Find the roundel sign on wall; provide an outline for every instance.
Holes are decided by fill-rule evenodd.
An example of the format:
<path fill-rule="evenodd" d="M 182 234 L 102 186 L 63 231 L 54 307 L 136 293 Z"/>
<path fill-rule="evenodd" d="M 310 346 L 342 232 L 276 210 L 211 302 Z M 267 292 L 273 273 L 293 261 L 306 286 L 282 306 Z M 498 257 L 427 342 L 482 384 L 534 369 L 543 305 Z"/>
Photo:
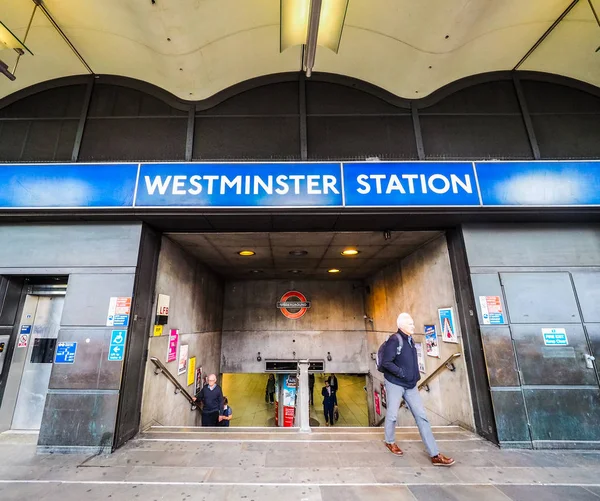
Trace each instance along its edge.
<path fill-rule="evenodd" d="M 277 308 L 279 308 L 284 316 L 290 319 L 298 319 L 304 316 L 311 304 L 303 294 L 297 291 L 288 291 L 281 297 L 279 302 L 277 302 Z"/>

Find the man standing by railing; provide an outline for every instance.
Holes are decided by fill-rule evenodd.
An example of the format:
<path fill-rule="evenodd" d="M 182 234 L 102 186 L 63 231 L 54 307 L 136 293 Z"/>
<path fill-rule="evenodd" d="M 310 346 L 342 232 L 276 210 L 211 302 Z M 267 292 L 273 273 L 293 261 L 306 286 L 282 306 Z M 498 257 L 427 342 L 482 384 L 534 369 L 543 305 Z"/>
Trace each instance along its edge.
<path fill-rule="evenodd" d="M 193 401 L 199 401 L 202 411 L 202 426 L 210 427 L 214 427 L 218 426 L 219 418 L 224 406 L 223 401 L 223 394 L 221 389 L 217 384 L 217 378 L 215 374 L 210 374 L 208 377 L 208 384 L 203 387 L 195 396 Z"/>
<path fill-rule="evenodd" d="M 403 399 L 414 417 L 422 439 L 430 456 L 434 466 L 451 466 L 456 461 L 440 454 L 429 423 L 417 384 L 420 378 L 416 348 L 412 337 L 415 331 L 414 319 L 407 313 L 401 313 L 397 320 L 398 332 L 389 337 L 382 349 L 383 349 L 382 359 L 380 364 L 384 374 L 387 399 L 387 411 L 385 421 L 385 444 L 389 451 L 398 456 L 402 456 L 403 452 L 395 442 L 396 421 L 399 408 Z"/>

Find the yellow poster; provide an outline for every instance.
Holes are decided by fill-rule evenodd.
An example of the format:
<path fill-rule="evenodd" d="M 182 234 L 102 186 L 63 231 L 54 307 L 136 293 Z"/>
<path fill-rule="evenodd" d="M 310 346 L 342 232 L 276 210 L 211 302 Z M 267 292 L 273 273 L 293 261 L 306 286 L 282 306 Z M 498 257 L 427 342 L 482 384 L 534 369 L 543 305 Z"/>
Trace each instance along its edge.
<path fill-rule="evenodd" d="M 157 337 L 162 336 L 163 332 L 163 325 L 155 325 L 154 328 L 154 337 Z"/>
<path fill-rule="evenodd" d="M 188 366 L 187 385 L 190 386 L 195 383 L 195 375 L 196 357 L 191 357 L 189 360 Z"/>

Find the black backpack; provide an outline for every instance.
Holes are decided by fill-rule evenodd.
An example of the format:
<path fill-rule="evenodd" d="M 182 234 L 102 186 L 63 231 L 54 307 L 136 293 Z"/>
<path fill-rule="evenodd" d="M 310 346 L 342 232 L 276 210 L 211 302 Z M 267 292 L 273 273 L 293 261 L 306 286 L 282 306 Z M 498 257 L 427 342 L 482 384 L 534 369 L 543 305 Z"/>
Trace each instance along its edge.
<path fill-rule="evenodd" d="M 385 373 L 386 371 L 381 365 L 383 357 L 383 353 L 386 345 L 393 335 L 389 335 L 386 339 L 380 346 L 377 353 L 376 362 L 377 370 L 382 373 Z M 401 351 L 403 344 L 403 340 L 401 336 L 397 333 L 395 333 L 399 340 L 399 348 Z"/>

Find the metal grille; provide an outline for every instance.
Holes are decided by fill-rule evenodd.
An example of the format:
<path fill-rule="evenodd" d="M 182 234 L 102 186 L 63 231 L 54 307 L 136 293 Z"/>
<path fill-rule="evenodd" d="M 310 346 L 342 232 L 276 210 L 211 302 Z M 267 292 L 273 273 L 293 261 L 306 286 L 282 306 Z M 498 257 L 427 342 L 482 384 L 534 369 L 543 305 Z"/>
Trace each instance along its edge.
<path fill-rule="evenodd" d="M 300 142 L 299 122 L 297 118 L 283 117 L 250 117 L 246 116 L 238 118 L 196 118 L 193 159 L 251 159 L 272 160 L 295 159 L 299 158 Z"/>
<path fill-rule="evenodd" d="M 107 119 L 88 119 L 81 147 L 80 160 L 85 161 L 113 161 L 124 160 L 141 161 L 164 160 L 183 160 L 185 156 L 187 117 L 179 118 L 129 118 Z"/>
<path fill-rule="evenodd" d="M 531 115 L 542 158 L 555 159 L 577 159 L 596 158 L 600 157 L 600 97 L 578 90 L 546 82 L 529 81 L 522 83 Z"/>
<path fill-rule="evenodd" d="M 489 115 L 469 115 L 437 116 L 426 115 L 421 117 L 421 122 L 425 150 L 427 159 L 532 159 L 532 154 L 524 124 L 521 116 Z"/>
<path fill-rule="evenodd" d="M 372 157 L 376 157 L 380 159 L 417 159 L 417 150 L 412 119 L 410 116 L 351 116 L 347 117 L 331 116 L 308 117 L 308 151 L 310 159 L 366 159 Z"/>
<path fill-rule="evenodd" d="M 529 119 L 522 112 L 513 81 L 503 79 L 460 89 L 431 106 L 417 110 L 418 122 L 414 121 L 408 103 L 377 91 L 372 94 L 352 86 L 314 80 L 273 83 L 252 89 L 231 97 L 208 109 L 196 113 L 194 121 L 189 121 L 186 109 L 194 105 L 181 102 L 180 110 L 163 101 L 160 93 L 153 95 L 129 87 L 100 83 L 94 85 L 86 121 L 81 122 L 86 90 L 86 85 L 69 85 L 34 94 L 0 109 L 0 162 L 67 161 L 79 150 L 79 161 L 180 161 L 190 157 L 196 160 L 298 160 L 305 150 L 310 160 L 362 160 L 373 158 L 384 160 L 411 160 L 419 158 L 417 147 L 420 133 L 423 144 L 422 159 L 531 159 L 538 143 L 542 158 L 561 159 L 600 158 L 600 95 L 554 83 L 521 79 L 524 98 L 522 102 L 528 109 L 532 125 L 529 136 L 525 126 Z M 81 150 L 74 148 L 82 134 Z M 306 93 L 305 100 L 299 95 L 303 87 Z"/>

